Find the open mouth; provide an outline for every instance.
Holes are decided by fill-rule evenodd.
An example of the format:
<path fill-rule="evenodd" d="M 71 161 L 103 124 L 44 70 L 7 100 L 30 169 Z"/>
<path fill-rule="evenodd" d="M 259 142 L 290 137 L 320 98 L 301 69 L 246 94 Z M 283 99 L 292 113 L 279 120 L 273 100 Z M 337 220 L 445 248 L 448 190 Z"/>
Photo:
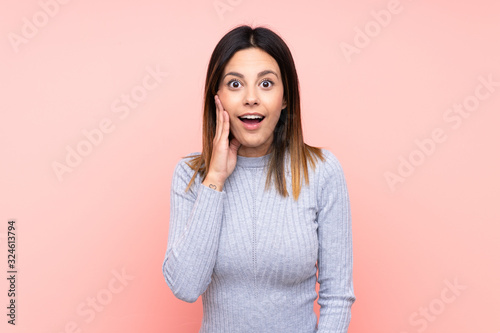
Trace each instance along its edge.
<path fill-rule="evenodd" d="M 246 117 L 238 117 L 241 121 L 247 124 L 255 124 L 259 123 L 264 120 L 265 117 L 250 117 L 244 116 Z"/>

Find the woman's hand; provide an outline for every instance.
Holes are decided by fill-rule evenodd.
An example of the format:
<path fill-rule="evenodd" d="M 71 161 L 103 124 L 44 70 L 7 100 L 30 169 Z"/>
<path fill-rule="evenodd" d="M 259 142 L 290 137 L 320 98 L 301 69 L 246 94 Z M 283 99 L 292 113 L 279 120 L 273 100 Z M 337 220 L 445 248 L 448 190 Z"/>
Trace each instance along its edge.
<path fill-rule="evenodd" d="M 237 152 L 241 145 L 241 143 L 234 137 L 229 144 L 230 120 L 228 112 L 224 109 L 218 96 L 214 96 L 216 108 L 216 130 L 213 142 L 212 154 L 210 164 L 210 168 L 203 184 L 211 188 L 221 191 L 225 181 L 234 170 L 237 160 Z"/>

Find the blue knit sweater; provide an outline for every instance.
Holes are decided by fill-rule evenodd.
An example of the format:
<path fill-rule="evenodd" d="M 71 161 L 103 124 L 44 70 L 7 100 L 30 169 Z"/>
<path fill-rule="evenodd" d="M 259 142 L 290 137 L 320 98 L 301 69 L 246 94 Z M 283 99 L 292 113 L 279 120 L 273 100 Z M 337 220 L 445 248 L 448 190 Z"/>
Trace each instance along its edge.
<path fill-rule="evenodd" d="M 237 163 L 233 172 L 227 179 L 221 192 L 202 185 L 199 174 L 187 194 L 185 189 L 194 171 L 186 164 L 187 158 L 181 159 L 176 165 L 172 180 L 169 231 L 167 248 L 162 268 L 166 282 L 176 298 L 193 303 L 202 294 L 203 314 L 200 333 L 265 333 L 269 332 L 298 333 L 346 333 L 351 317 L 351 306 L 355 300 L 352 276 L 352 240 L 350 204 L 343 170 L 337 158 L 328 150 L 322 149 L 326 162 L 318 161 L 315 169 L 309 167 L 309 185 L 303 183 L 298 201 L 293 201 L 289 154 L 286 154 L 285 165 L 288 197 L 284 198 L 278 194 L 273 184 L 268 191 L 264 191 L 269 155 L 258 157 L 237 156 Z M 319 322 L 313 308 L 316 298 L 320 307 Z M 316 290 L 316 282 L 319 282 L 319 296 Z"/>

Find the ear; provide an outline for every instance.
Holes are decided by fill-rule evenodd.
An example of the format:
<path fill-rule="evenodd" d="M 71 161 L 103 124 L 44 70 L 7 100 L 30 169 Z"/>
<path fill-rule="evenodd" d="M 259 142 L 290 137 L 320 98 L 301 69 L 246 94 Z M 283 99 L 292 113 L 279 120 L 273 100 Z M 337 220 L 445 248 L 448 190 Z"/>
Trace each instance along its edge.
<path fill-rule="evenodd" d="M 284 98 L 283 100 L 281 109 L 284 110 L 282 109 L 286 108 L 287 104 Z"/>

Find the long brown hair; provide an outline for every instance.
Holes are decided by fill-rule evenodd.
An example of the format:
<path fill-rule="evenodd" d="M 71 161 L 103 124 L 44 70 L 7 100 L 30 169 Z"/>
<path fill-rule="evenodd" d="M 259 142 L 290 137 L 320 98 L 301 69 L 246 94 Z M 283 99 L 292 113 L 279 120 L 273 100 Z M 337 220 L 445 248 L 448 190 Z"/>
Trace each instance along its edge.
<path fill-rule="evenodd" d="M 269 188 L 272 176 L 274 176 L 276 189 L 284 197 L 288 196 L 285 177 L 284 164 L 285 153 L 288 149 L 291 160 L 292 188 L 294 200 L 298 200 L 301 188 L 301 175 L 309 185 L 308 168 L 308 160 L 315 169 L 317 158 L 326 161 L 320 148 L 307 145 L 303 139 L 300 111 L 299 83 L 293 58 L 287 45 L 276 33 L 264 27 L 252 28 L 246 24 L 235 28 L 227 33 L 216 46 L 212 54 L 208 67 L 205 84 L 202 144 L 203 148 L 201 154 L 186 156 L 192 158 L 187 164 L 195 171 L 186 189 L 186 193 L 193 183 L 198 172 L 204 181 L 209 169 L 216 127 L 216 109 L 214 101 L 225 66 L 231 58 L 237 51 L 253 47 L 258 48 L 266 52 L 275 59 L 279 66 L 282 77 L 284 89 L 284 98 L 286 102 L 286 108 L 281 111 L 280 119 L 276 125 L 270 150 L 270 157 L 265 189 Z M 229 141 L 233 138 L 230 132 Z"/>

